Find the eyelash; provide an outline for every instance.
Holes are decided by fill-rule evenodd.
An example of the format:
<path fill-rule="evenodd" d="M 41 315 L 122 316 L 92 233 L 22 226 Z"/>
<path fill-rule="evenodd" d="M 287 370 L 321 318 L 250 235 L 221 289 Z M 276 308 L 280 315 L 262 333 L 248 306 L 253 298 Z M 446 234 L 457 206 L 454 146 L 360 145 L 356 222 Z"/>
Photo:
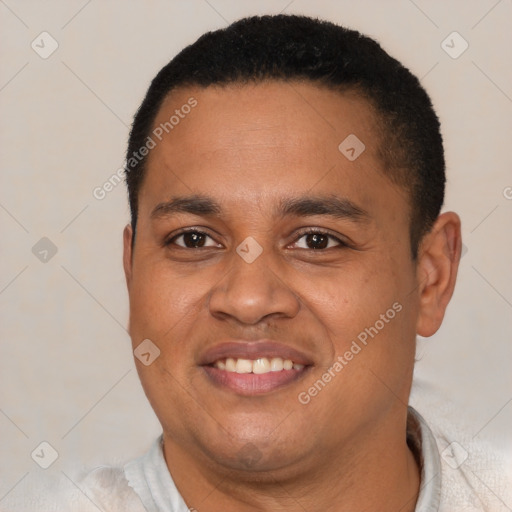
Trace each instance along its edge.
<path fill-rule="evenodd" d="M 334 235 L 327 231 L 316 228 L 307 228 L 297 234 L 296 242 L 303 237 L 312 234 L 317 234 L 326 236 L 330 239 L 336 241 L 338 245 L 334 247 L 330 247 L 325 249 L 321 249 L 319 251 L 324 251 L 327 249 L 340 249 L 349 247 L 348 243 L 337 236 Z M 308 249 L 311 250 L 316 250 L 314 249 Z M 316 249 L 318 251 L 319 249 Z"/>
<path fill-rule="evenodd" d="M 315 228 L 308 228 L 296 234 L 295 243 L 302 238 L 310 234 L 317 234 L 326 236 L 330 239 L 336 241 L 338 245 L 335 247 L 330 247 L 330 249 L 335 248 L 344 248 L 349 247 L 349 244 L 336 236 L 331 234 L 327 231 Z M 200 230 L 196 228 L 186 228 L 169 238 L 165 240 L 164 245 L 167 246 L 173 245 L 173 242 L 179 237 L 188 233 L 195 233 L 207 236 L 214 240 L 207 232 Z M 201 249 L 199 248 L 192 248 L 177 246 L 183 249 Z M 316 249 L 318 251 L 324 251 L 327 249 Z M 315 250 L 315 249 L 308 249 L 311 250 Z"/>

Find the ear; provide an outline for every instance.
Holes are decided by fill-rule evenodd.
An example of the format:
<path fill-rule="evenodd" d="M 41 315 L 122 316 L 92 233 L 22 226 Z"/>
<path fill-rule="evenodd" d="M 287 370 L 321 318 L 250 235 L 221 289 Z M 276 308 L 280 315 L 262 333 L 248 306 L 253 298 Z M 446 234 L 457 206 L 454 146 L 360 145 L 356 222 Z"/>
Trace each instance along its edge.
<path fill-rule="evenodd" d="M 130 287 L 132 274 L 132 244 L 133 232 L 132 228 L 129 223 L 124 229 L 123 234 L 123 264 L 126 281 L 128 289 L 129 291 Z"/>
<path fill-rule="evenodd" d="M 432 336 L 439 328 L 443 320 L 446 308 L 452 296 L 454 290 L 461 253 L 461 224 L 459 216 L 453 212 L 445 212 L 438 217 L 431 230 L 422 240 L 419 250 L 417 268 L 417 274 L 419 301 L 419 311 L 416 328 L 417 334 L 426 337 Z"/>

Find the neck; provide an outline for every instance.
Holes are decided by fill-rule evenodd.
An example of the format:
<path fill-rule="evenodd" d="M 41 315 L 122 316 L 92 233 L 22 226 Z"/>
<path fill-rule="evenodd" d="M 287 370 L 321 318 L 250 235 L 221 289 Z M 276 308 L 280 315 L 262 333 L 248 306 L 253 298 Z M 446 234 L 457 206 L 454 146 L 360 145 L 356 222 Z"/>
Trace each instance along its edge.
<path fill-rule="evenodd" d="M 248 512 L 321 510 L 327 512 L 346 512 L 356 510 L 387 512 L 410 512 L 414 511 L 419 490 L 420 476 L 418 465 L 406 442 L 404 418 L 399 429 L 396 424 L 387 426 L 381 424 L 363 436 L 358 436 L 348 445 L 334 447 L 320 457 L 318 453 L 291 464 L 285 468 L 269 471 L 245 471 L 235 470 L 212 460 L 203 453 L 197 453 L 197 445 L 180 446 L 164 434 L 164 453 L 169 470 L 180 493 L 189 507 L 202 512 L 212 512 L 220 510 L 227 512 Z"/>

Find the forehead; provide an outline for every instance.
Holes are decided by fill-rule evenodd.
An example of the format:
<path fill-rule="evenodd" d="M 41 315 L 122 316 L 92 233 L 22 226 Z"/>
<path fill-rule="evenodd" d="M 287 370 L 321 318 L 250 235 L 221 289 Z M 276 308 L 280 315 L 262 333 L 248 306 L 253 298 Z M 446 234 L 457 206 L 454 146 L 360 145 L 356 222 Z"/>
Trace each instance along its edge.
<path fill-rule="evenodd" d="M 179 121 L 181 128 L 176 124 L 168 134 L 165 129 L 162 138 L 175 145 L 184 144 L 183 151 L 187 151 L 190 140 L 190 131 L 183 128 L 185 124 L 201 137 L 201 147 L 196 149 L 202 151 L 235 146 L 242 149 L 263 144 L 267 146 L 298 146 L 306 150 L 311 149 L 315 143 L 325 149 L 337 149 L 340 139 L 355 132 L 366 139 L 371 147 L 378 137 L 377 118 L 368 101 L 354 91 L 339 92 L 307 82 L 267 81 L 269 82 L 179 89 L 169 94 L 162 104 L 152 128 L 164 127 L 174 113 L 179 114 L 181 110 L 191 111 L 179 120 L 174 115 L 174 122 Z M 192 98 L 198 103 L 193 109 L 187 108 L 187 104 L 193 102 Z"/>
<path fill-rule="evenodd" d="M 355 92 L 338 92 L 309 83 L 271 81 L 265 83 L 183 88 L 173 91 L 164 101 L 156 117 L 151 136 L 156 144 L 148 156 L 146 181 L 154 193 L 164 200 L 172 187 L 172 195 L 207 192 L 218 197 L 259 201 L 297 192 L 330 193 L 341 192 L 367 202 L 375 199 L 370 189 L 392 185 L 384 175 L 379 157 L 380 138 L 376 116 L 369 103 Z"/>

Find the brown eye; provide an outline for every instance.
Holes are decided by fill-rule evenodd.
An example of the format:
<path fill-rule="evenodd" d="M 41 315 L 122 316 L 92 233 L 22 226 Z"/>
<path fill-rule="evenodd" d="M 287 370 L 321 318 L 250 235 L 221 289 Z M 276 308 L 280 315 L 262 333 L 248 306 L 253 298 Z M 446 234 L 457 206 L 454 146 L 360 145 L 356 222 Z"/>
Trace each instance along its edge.
<path fill-rule="evenodd" d="M 299 238 L 296 243 L 296 247 L 303 249 L 307 249 L 320 250 L 338 246 L 345 246 L 345 244 L 335 237 L 327 233 L 319 232 L 311 232 L 307 233 L 303 233 Z"/>
<path fill-rule="evenodd" d="M 203 247 L 205 243 L 206 236 L 202 233 L 192 232 L 183 234 L 183 241 L 185 246 L 190 248 L 195 247 Z"/>
<path fill-rule="evenodd" d="M 325 235 L 314 233 L 316 234 L 312 234 L 306 235 L 306 244 L 309 248 L 314 249 L 325 249 L 328 245 L 329 237 Z"/>
<path fill-rule="evenodd" d="M 192 230 L 180 234 L 172 238 L 166 245 L 171 245 L 173 244 L 185 248 L 217 247 L 218 246 L 210 236 L 203 232 L 194 230 Z"/>

